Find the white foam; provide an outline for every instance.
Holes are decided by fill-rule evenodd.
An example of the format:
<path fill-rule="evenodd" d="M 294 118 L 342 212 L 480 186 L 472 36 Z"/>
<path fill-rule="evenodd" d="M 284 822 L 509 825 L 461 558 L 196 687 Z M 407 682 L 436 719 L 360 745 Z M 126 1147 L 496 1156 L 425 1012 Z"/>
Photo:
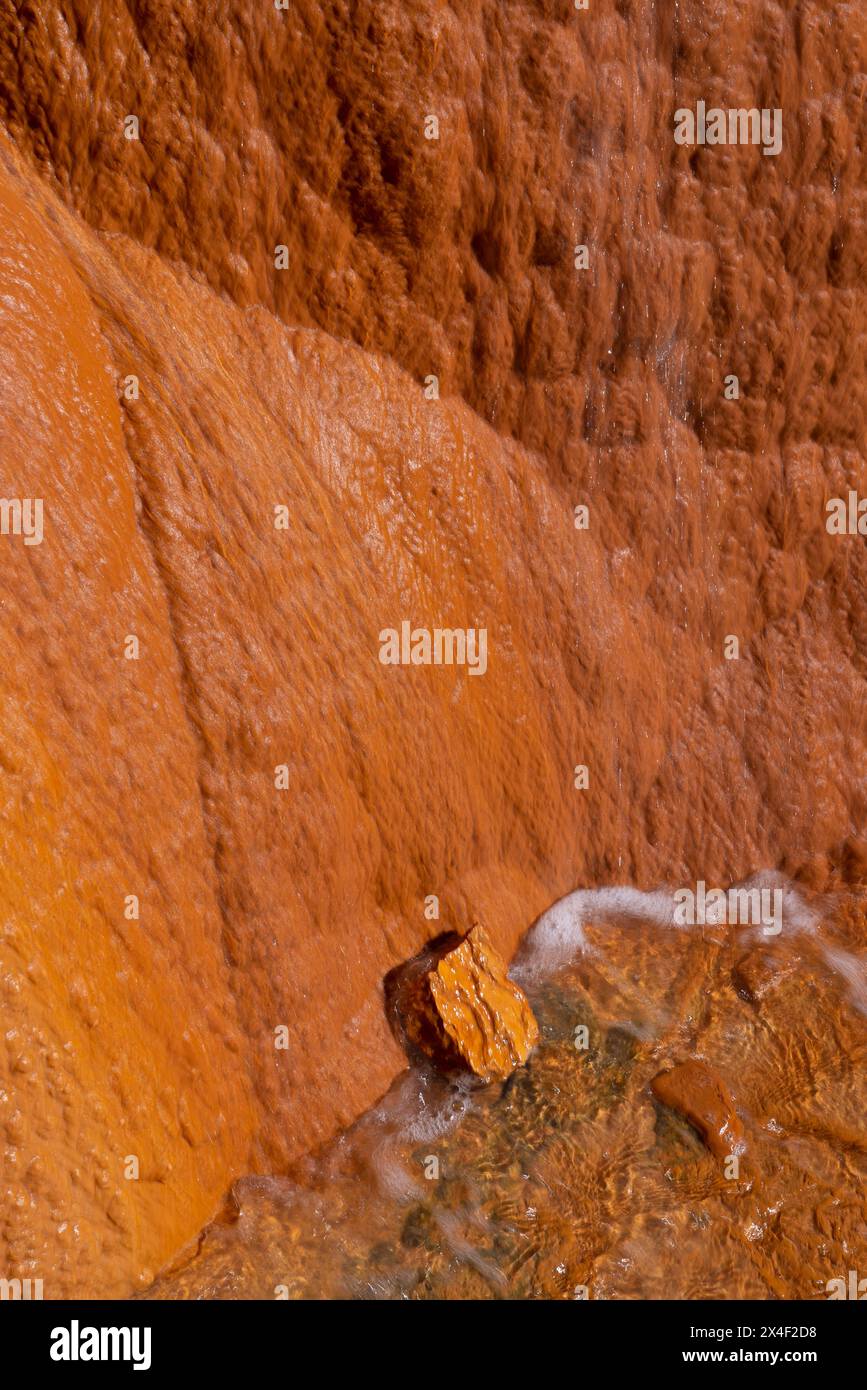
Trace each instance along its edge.
<path fill-rule="evenodd" d="M 622 885 L 596 889 L 576 890 L 558 901 L 539 918 L 525 937 L 512 973 L 517 980 L 532 981 L 552 975 L 588 949 L 585 927 L 591 924 L 614 927 L 641 922 L 662 930 L 702 931 L 716 924 L 684 925 L 676 919 L 676 889 L 642 891 L 630 886 Z M 789 880 L 774 871 L 763 871 L 738 884 L 727 886 L 745 889 L 779 889 L 782 893 L 782 933 L 794 935 L 813 933 L 821 916 L 808 906 Z M 759 925 L 754 928 L 737 927 L 748 938 L 764 939 L 767 935 Z"/>
<path fill-rule="evenodd" d="M 563 967 L 586 949 L 587 943 L 584 927 L 590 923 L 643 921 L 662 928 L 674 927 L 674 895 L 668 891 L 644 892 L 629 886 L 614 886 L 599 889 L 577 890 L 558 901 L 541 916 L 527 934 L 521 949 L 519 961 L 513 972 L 517 978 L 533 979 L 548 975 Z"/>
<path fill-rule="evenodd" d="M 825 946 L 823 952 L 828 965 L 842 976 L 848 986 L 848 993 L 850 1001 L 861 1014 L 867 1015 L 867 963 L 842 948 Z"/>
<path fill-rule="evenodd" d="M 821 920 L 821 914 L 807 904 L 793 884 L 783 875 L 775 871 L 761 871 L 734 887 L 750 890 L 755 889 L 779 889 L 782 893 L 782 935 L 812 934 Z M 764 935 L 763 929 L 758 928 L 760 935 Z"/>
<path fill-rule="evenodd" d="M 405 1166 L 406 1145 L 434 1145 L 458 1126 L 470 1105 L 469 1095 L 459 1086 L 445 1086 L 435 1074 L 417 1065 L 402 1076 L 387 1095 L 365 1118 L 359 1131 L 367 1145 L 369 1166 L 377 1187 L 397 1203 L 417 1200 L 423 1193 L 416 1173 Z"/>

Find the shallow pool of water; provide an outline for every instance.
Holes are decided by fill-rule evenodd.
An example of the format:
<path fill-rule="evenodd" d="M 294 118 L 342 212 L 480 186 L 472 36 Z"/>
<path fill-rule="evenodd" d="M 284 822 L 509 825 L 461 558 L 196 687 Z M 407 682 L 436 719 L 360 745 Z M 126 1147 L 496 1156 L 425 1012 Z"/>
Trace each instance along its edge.
<path fill-rule="evenodd" d="M 829 1280 L 867 1271 L 867 1140 L 865 899 L 849 895 L 808 902 L 776 878 L 785 893 L 782 931 L 772 937 L 756 927 L 718 923 L 676 926 L 669 893 L 642 894 L 626 889 L 573 894 L 550 910 L 528 934 L 512 968 L 536 1010 L 542 1038 L 528 1064 L 502 1085 L 449 1084 L 427 1069 L 412 1068 L 400 1076 L 383 1100 L 322 1153 L 297 1165 L 291 1176 L 239 1180 L 225 1212 L 145 1297 L 424 1299 L 511 1298 L 826 1298 Z M 662 1069 L 691 1058 L 702 1059 L 731 1091 L 746 1141 L 734 1175 L 706 1147 L 689 1122 L 654 1099 L 649 1083 Z"/>

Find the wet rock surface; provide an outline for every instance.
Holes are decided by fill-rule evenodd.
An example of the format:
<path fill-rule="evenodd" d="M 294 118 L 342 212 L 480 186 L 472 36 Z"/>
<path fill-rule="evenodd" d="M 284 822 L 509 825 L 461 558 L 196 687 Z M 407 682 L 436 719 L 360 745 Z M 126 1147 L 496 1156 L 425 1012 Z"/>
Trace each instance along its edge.
<path fill-rule="evenodd" d="M 736 1114 L 733 1100 L 723 1081 L 704 1062 L 688 1061 L 661 1073 L 653 1079 L 652 1090 L 656 1098 L 683 1116 L 698 1132 L 711 1152 L 719 1158 L 726 1158 L 741 1151 L 743 1147 L 743 1128 Z"/>
<path fill-rule="evenodd" d="M 777 987 L 800 963 L 794 952 L 764 947 L 755 947 L 739 960 L 733 971 L 733 981 L 745 997 L 758 1002 L 771 990 Z"/>
<path fill-rule="evenodd" d="M 0 8 L 0 465 L 3 495 L 45 498 L 44 544 L 0 537 L 0 640 L 9 655 L 0 751 L 0 983 L 3 999 L 0 1273 L 44 1277 L 47 1295 L 122 1293 L 141 1286 L 201 1226 L 238 1173 L 273 1173 L 331 1139 L 384 1093 L 405 1063 L 382 1010 L 381 980 L 430 936 L 425 897 L 438 894 L 444 920 L 468 921 L 477 908 L 506 959 L 529 921 L 575 884 L 731 882 L 774 865 L 821 891 L 863 882 L 867 556 L 862 538 L 827 534 L 824 503 L 865 482 L 865 14 L 859 6 L 605 2 L 578 13 L 568 0 L 325 3 L 204 5 L 47 2 Z M 772 1076 L 767 1123 L 795 1124 L 848 1232 L 852 1182 L 815 1138 L 825 1124 L 857 1165 L 860 1122 L 842 1093 L 808 1107 L 796 1042 L 767 1057 L 761 1019 L 813 1018 L 802 967 L 748 1003 L 756 1024 L 749 1088 Z M 784 151 L 676 147 L 672 111 L 705 96 L 747 105 L 766 91 L 784 107 Z M 404 621 L 488 628 L 488 672 L 381 667 L 377 634 Z M 861 1043 L 835 1018 L 801 1043 L 812 1065 L 833 1033 L 842 1078 Z M 796 1166 L 781 1222 L 811 1249 Z M 703 1017 L 689 962 L 669 1004 Z M 587 1223 L 619 1220 L 597 1173 Z M 629 970 L 657 979 L 656 949 L 635 939 Z M 850 951 L 867 941 L 861 909 L 852 908 Z M 766 1288 L 801 1286 L 770 1261 Z M 737 403 L 721 393 L 729 371 L 742 382 Z M 424 139 L 426 114 L 439 115 L 440 140 Z M 123 137 L 130 112 L 141 122 L 138 142 Z M 440 377 L 440 400 L 424 396 L 427 375 Z"/>
<path fill-rule="evenodd" d="M 404 989 L 400 1003 L 401 1022 L 408 1042 L 443 1071 L 465 1070 L 483 1081 L 504 1080 L 526 1061 L 538 1039 L 538 1027 L 524 992 L 507 977 L 506 968 L 481 925 L 475 924 L 465 937 L 447 937 L 439 947 L 429 953 L 410 984 Z"/>

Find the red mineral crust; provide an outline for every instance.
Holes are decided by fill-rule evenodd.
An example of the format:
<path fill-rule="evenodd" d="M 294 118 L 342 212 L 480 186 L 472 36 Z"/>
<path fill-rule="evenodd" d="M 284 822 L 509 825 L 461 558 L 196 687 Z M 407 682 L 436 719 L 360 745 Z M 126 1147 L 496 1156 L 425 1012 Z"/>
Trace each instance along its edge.
<path fill-rule="evenodd" d="M 431 937 L 425 902 L 436 894 L 442 920 L 483 920 L 505 957 L 533 917 L 576 884 L 729 883 L 777 866 L 817 886 L 863 868 L 867 555 L 862 538 L 827 534 L 825 501 L 865 486 L 866 13 L 855 5 L 600 0 L 583 13 L 566 0 L 267 4 L 48 0 L 34 7 L 0 0 L 0 497 L 44 499 L 43 543 L 0 534 L 0 631 L 6 656 L 0 744 L 0 978 L 4 1025 L 0 1064 L 0 1276 L 43 1276 L 47 1295 L 128 1293 L 196 1232 L 239 1172 L 270 1172 L 331 1136 L 379 1097 L 405 1062 L 382 1009 L 382 978 Z M 672 112 L 699 101 L 783 109 L 783 152 L 675 145 Z M 381 665 L 380 633 L 402 624 L 487 630 L 487 668 Z M 723 399 L 726 375 L 739 376 L 740 399 Z"/>

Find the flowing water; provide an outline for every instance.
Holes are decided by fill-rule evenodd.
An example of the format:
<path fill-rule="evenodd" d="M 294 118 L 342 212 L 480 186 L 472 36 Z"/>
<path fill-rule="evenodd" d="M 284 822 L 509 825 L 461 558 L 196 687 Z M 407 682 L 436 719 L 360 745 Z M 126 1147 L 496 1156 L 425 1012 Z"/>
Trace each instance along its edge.
<path fill-rule="evenodd" d="M 840 894 L 807 900 L 782 879 L 765 876 L 749 885 L 780 887 L 783 930 L 771 936 L 760 927 L 719 923 L 677 927 L 672 894 L 613 889 L 573 893 L 549 910 L 528 934 L 512 968 L 537 1013 L 542 1038 L 528 1064 L 502 1085 L 451 1084 L 416 1066 L 401 1075 L 381 1102 L 323 1152 L 302 1162 L 287 1178 L 248 1178 L 236 1183 L 225 1212 L 150 1290 L 147 1297 L 434 1299 L 499 1298 L 827 1298 L 829 1280 L 867 1273 L 867 1143 L 865 1057 L 867 1049 L 867 957 L 859 953 L 867 897 Z M 687 1119 L 655 1100 L 649 1083 L 662 1069 L 693 1058 L 702 1060 L 730 1090 L 745 1138 L 735 1166 L 713 1156 Z"/>

